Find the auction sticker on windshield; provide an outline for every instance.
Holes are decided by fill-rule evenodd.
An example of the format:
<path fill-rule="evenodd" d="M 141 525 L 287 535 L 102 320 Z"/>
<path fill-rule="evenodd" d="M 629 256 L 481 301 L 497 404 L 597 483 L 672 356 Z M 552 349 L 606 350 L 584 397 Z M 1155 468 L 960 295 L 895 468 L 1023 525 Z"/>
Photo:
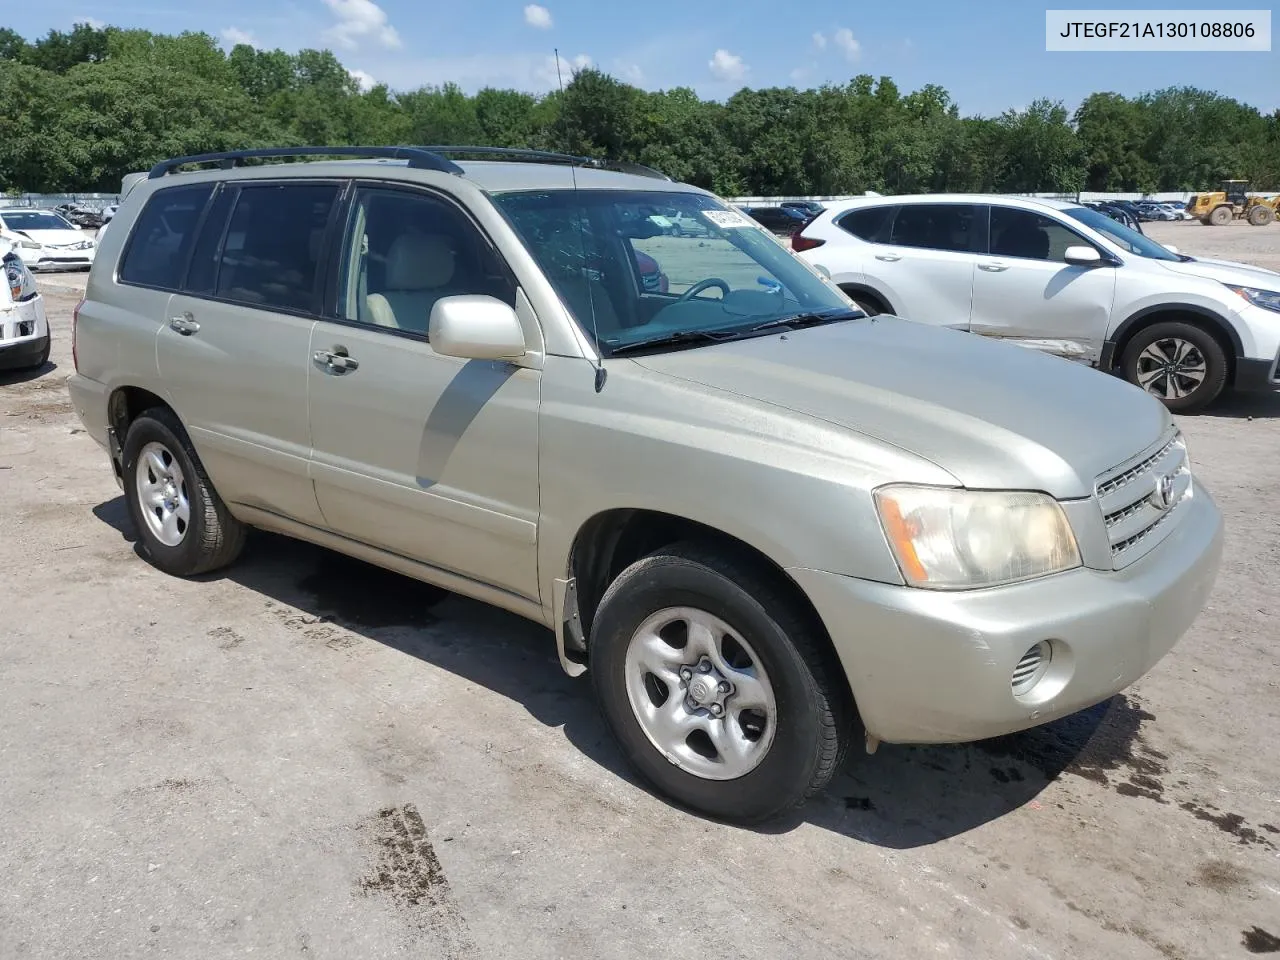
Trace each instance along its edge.
<path fill-rule="evenodd" d="M 703 217 L 714 225 L 723 229 L 728 229 L 748 227 L 753 225 L 752 221 L 741 215 L 731 211 L 719 210 L 704 210 L 700 212 Z"/>

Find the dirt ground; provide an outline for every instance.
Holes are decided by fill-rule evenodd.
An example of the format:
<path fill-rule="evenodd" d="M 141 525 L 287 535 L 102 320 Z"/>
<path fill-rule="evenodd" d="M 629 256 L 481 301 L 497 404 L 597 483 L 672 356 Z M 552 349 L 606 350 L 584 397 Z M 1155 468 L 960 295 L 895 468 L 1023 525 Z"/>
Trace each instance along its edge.
<path fill-rule="evenodd" d="M 56 337 L 52 364 L 36 376 L 0 378 L 0 873 L 0 958 L 244 957 L 393 958 L 916 958 L 1231 958 L 1280 952 L 1280 455 L 1280 397 L 1234 402 L 1182 422 L 1198 472 L 1228 519 L 1224 566 L 1207 611 L 1167 658 L 1124 696 L 1052 726 L 985 744 L 940 748 L 883 747 L 874 757 L 856 756 L 832 789 L 794 820 L 758 832 L 713 824 L 675 809 L 636 785 L 605 735 L 584 683 L 562 676 L 547 631 L 483 606 L 273 535 L 255 536 L 238 567 L 191 583 L 165 577 L 136 557 L 122 499 L 102 452 L 81 430 L 66 396 L 75 277 L 42 277 Z M 1191 253 L 1280 262 L 1280 230 L 1166 224 L 1148 232 Z"/>

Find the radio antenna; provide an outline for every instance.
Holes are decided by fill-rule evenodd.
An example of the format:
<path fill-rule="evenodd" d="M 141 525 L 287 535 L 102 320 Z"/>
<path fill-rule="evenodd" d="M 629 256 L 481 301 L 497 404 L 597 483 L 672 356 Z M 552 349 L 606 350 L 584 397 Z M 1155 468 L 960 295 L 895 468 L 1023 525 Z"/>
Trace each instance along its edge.
<path fill-rule="evenodd" d="M 607 377 L 607 371 L 603 366 L 592 280 L 588 266 L 583 219 L 586 214 L 585 207 L 574 211 L 580 250 L 583 264 L 583 277 L 586 283 L 592 332 L 598 357 L 596 362 L 594 386 L 597 393 L 601 392 Z M 559 88 L 562 97 L 561 114 L 563 131 L 563 99 L 565 92 L 558 49 L 553 47 L 553 52 Z M 576 177 L 576 163 L 570 163 L 570 169 L 575 201 L 581 200 Z"/>

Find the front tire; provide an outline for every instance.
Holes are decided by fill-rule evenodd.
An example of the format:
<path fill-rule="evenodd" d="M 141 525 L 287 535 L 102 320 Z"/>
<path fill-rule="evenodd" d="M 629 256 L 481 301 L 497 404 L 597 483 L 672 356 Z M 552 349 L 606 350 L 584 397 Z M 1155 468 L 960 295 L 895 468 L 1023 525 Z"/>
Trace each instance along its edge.
<path fill-rule="evenodd" d="M 854 735 L 851 706 L 836 659 L 809 615 L 757 566 L 688 543 L 665 548 L 630 565 L 608 588 L 595 615 L 589 651 L 589 669 L 600 711 L 631 765 L 657 790 L 687 807 L 726 821 L 755 824 L 798 806 L 825 787 L 840 766 Z"/>
<path fill-rule="evenodd" d="M 1160 400 L 1174 413 L 1193 413 L 1204 409 L 1221 394 L 1226 385 L 1228 373 L 1228 361 L 1221 344 L 1205 330 L 1181 321 L 1155 323 L 1136 334 L 1125 349 L 1123 364 L 1125 378 Z"/>
<path fill-rule="evenodd" d="M 123 448 L 123 474 L 127 508 L 138 535 L 138 544 L 145 558 L 159 569 L 173 576 L 190 577 L 232 564 L 242 550 L 246 527 L 233 517 L 213 487 L 179 419 L 166 408 L 154 408 L 141 414 L 129 427 Z"/>
<path fill-rule="evenodd" d="M 1249 212 L 1248 221 L 1252 226 L 1265 226 L 1271 223 L 1275 218 L 1275 211 L 1270 207 L 1263 205 L 1259 205 L 1252 208 Z"/>

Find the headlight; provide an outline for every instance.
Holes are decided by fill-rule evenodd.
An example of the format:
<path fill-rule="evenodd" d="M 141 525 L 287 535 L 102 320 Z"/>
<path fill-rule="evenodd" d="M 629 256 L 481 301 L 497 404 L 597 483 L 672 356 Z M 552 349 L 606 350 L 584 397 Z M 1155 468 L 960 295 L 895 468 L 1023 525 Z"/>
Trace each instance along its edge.
<path fill-rule="evenodd" d="M 15 255 L 10 254 L 3 259 L 3 272 L 13 301 L 23 301 L 35 296 L 37 292 L 36 283 L 34 277 L 22 261 Z"/>
<path fill-rule="evenodd" d="M 1280 291 L 1275 291 L 1225 284 L 1228 288 L 1252 304 L 1261 308 L 1280 313 Z"/>
<path fill-rule="evenodd" d="M 878 488 L 874 494 L 880 520 L 905 580 L 912 586 L 942 590 L 966 589 L 1022 581 L 1081 566 L 1081 558 L 1076 540 L 1062 508 L 1052 497 L 1036 492 L 972 491 L 946 488 L 894 485 Z"/>

